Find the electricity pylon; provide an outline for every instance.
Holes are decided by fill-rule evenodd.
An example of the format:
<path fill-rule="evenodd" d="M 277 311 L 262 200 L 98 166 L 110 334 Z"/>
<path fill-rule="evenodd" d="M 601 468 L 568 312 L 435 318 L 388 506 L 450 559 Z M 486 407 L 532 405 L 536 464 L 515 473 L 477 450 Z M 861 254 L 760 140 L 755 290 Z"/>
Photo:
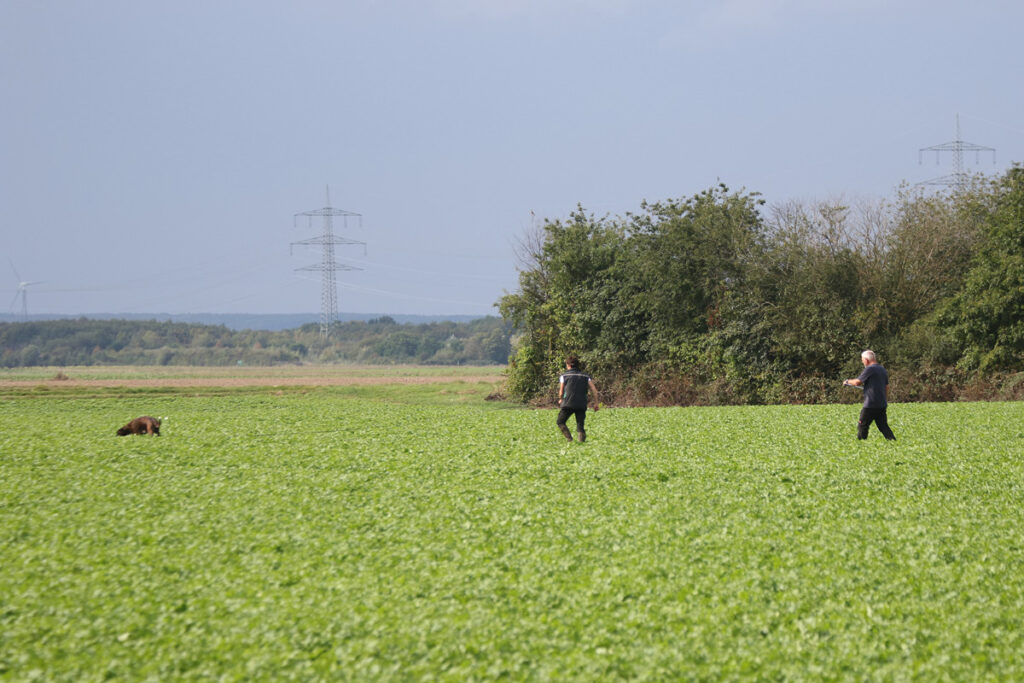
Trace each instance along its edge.
<path fill-rule="evenodd" d="M 991 152 L 994 164 L 996 149 L 963 141 L 961 137 L 959 114 L 956 115 L 956 139 L 947 143 L 919 149 L 919 165 L 922 161 L 922 155 L 926 152 L 935 152 L 937 163 L 941 152 L 950 151 L 953 155 L 953 173 L 948 175 L 922 182 L 920 185 L 938 185 L 953 186 L 958 193 L 963 190 L 968 180 L 968 174 L 964 172 L 963 163 L 963 151 L 973 151 L 976 155 L 976 162 L 980 157 L 980 152 Z"/>
<path fill-rule="evenodd" d="M 366 243 L 333 234 L 333 222 L 335 217 L 340 217 L 346 230 L 350 219 L 357 219 L 361 228 L 361 214 L 330 207 L 329 186 L 327 192 L 327 205 L 320 209 L 294 214 L 293 221 L 296 227 L 301 217 L 306 217 L 311 228 L 314 217 L 322 217 L 322 232 L 318 236 L 292 243 L 290 245 L 318 245 L 323 249 L 320 263 L 295 269 L 301 271 L 321 271 L 321 299 L 320 338 L 326 341 L 338 320 L 337 293 L 335 272 L 341 270 L 348 271 L 361 269 L 335 261 L 334 250 L 335 245 L 363 245 L 365 250 Z"/>

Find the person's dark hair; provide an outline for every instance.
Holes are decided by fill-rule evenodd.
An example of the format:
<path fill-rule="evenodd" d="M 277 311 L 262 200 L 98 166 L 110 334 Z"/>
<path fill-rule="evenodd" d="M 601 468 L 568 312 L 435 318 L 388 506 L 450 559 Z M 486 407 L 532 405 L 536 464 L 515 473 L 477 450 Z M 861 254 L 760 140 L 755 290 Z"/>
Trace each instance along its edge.
<path fill-rule="evenodd" d="M 574 369 L 579 369 L 580 366 L 580 362 L 577 356 L 571 355 L 566 358 L 566 364 L 569 368 Z"/>

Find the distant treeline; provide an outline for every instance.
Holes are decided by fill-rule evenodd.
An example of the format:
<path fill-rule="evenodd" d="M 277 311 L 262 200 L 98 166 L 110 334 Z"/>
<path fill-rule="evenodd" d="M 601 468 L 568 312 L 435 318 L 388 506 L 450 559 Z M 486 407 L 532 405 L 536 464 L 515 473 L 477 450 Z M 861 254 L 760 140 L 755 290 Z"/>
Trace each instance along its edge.
<path fill-rule="evenodd" d="M 575 353 L 606 388 L 602 393 L 621 403 L 759 403 L 855 400 L 839 381 L 860 373 L 859 351 L 871 347 L 889 369 L 896 399 L 1024 398 L 1024 169 L 1017 164 L 1001 177 L 973 179 L 953 192 L 937 193 L 903 186 L 893 199 L 853 206 L 838 200 L 767 207 L 758 194 L 718 186 L 689 198 L 642 204 L 638 212 L 619 217 L 596 217 L 580 207 L 566 220 L 549 221 L 522 244 L 519 290 L 502 298 L 501 315 L 521 332 L 510 371 L 509 392 L 523 401 L 550 395 L 566 354 Z"/>
<path fill-rule="evenodd" d="M 271 314 L 249 313 L 188 313 L 176 314 L 152 312 L 146 313 L 114 313 L 92 312 L 80 314 L 64 314 L 56 313 L 23 315 L 19 313 L 0 312 L 0 322 L 15 322 L 80 319 L 84 317 L 93 320 L 129 320 L 179 322 L 206 325 L 223 325 L 233 330 L 262 330 L 279 331 L 296 329 L 307 324 L 320 321 L 320 313 L 293 313 Z M 392 314 L 387 316 L 402 324 L 422 324 L 441 321 L 468 322 L 482 317 L 478 315 L 438 315 Z M 364 321 L 385 317 L 384 314 L 338 312 L 339 322 Z"/>
<path fill-rule="evenodd" d="M 4 367 L 94 365 L 187 365 L 210 366 L 243 364 L 263 366 L 294 363 L 334 363 L 506 364 L 510 353 L 510 325 L 493 316 L 466 322 L 437 322 L 413 325 L 398 323 L 386 316 L 366 322 L 338 323 L 326 344 L 320 337 L 319 324 L 309 324 L 293 330 L 280 331 L 232 330 L 223 326 L 171 322 L 79 319 L 0 324 L 0 364 Z"/>

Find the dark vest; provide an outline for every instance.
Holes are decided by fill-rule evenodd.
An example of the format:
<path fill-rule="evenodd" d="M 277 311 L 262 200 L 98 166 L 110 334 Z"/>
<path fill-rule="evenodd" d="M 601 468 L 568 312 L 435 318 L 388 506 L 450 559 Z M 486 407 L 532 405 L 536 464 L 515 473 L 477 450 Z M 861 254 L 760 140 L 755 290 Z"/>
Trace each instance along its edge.
<path fill-rule="evenodd" d="M 562 397 L 561 407 L 575 409 L 585 409 L 588 404 L 588 391 L 591 378 L 580 370 L 572 369 L 562 375 L 560 380 L 564 387 Z"/>

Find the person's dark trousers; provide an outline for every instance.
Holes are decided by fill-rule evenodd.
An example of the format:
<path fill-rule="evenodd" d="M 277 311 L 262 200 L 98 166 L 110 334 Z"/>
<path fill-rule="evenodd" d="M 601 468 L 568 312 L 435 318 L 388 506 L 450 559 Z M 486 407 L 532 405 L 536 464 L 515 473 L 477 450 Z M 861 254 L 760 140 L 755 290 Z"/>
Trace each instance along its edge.
<path fill-rule="evenodd" d="M 874 422 L 884 437 L 888 440 L 895 440 L 895 437 L 888 424 L 887 419 L 887 408 L 871 408 L 863 407 L 860 413 L 857 437 L 862 440 L 867 438 L 870 425 Z"/>
<path fill-rule="evenodd" d="M 586 408 L 572 409 L 574 408 L 561 408 L 558 414 L 557 422 L 556 423 L 563 434 L 567 439 L 572 440 L 568 429 L 566 423 L 570 416 L 575 414 L 577 428 L 577 432 L 580 442 L 585 441 L 586 437 L 584 426 L 586 414 Z"/>

